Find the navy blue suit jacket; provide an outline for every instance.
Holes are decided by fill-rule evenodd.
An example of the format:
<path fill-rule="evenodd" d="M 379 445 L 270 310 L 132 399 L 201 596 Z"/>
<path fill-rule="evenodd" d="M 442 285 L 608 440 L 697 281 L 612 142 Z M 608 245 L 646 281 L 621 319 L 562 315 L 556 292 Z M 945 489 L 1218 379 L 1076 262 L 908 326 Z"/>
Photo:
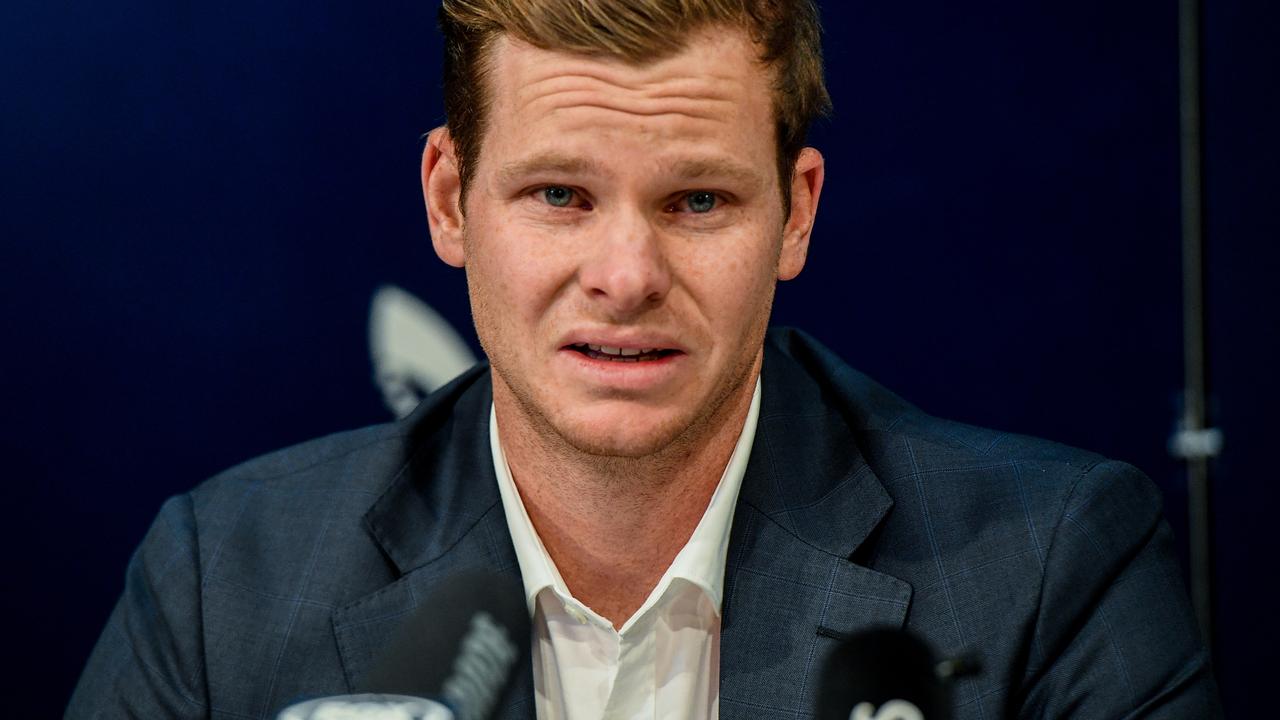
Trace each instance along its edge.
<path fill-rule="evenodd" d="M 818 671 L 840 638 L 872 626 L 902 626 L 921 635 L 942 655 L 977 652 L 984 672 L 957 684 L 956 718 L 1203 718 L 1219 715 L 1218 701 L 1153 484 L 1132 467 L 1047 442 L 931 418 L 850 368 L 814 341 L 796 331 L 772 331 L 766 343 L 761 417 L 733 522 L 726 572 L 721 648 L 721 717 L 805 717 L 812 713 Z M 69 718 L 269 718 L 296 698 L 352 692 L 397 624 L 433 589 L 461 569 L 478 567 L 520 575 L 496 485 L 486 433 L 492 386 L 482 365 L 433 395 L 403 422 L 333 436 L 250 461 L 168 501 L 129 566 L 124 590 L 66 712 Z M 533 718 L 531 674 L 527 660 L 503 702 L 501 718 Z"/>

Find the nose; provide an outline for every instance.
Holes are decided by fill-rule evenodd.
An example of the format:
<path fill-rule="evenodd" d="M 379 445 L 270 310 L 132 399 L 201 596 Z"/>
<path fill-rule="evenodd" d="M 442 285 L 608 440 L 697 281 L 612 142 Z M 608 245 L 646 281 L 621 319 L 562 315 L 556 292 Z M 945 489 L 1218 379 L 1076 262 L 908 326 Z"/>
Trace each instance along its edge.
<path fill-rule="evenodd" d="M 660 235 L 640 211 L 628 211 L 601 224 L 598 236 L 592 243 L 593 248 L 579 269 L 578 280 L 590 302 L 603 311 L 612 321 L 624 320 L 661 303 L 671 289 L 672 277 Z"/>

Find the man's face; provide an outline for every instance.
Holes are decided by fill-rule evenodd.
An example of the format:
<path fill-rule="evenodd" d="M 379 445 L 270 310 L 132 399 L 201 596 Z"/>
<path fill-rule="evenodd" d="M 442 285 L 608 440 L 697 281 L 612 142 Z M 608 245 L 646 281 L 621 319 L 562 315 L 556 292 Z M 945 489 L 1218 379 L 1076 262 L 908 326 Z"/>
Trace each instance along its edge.
<path fill-rule="evenodd" d="M 743 33 L 717 27 L 697 34 L 680 54 L 643 66 L 540 49 L 503 37 L 493 50 L 486 129 L 462 213 L 432 210 L 433 240 L 442 259 L 465 266 L 477 334 L 492 364 L 498 413 L 518 413 L 533 427 L 593 455 L 640 457 L 700 437 L 751 392 L 777 278 L 789 279 L 801 269 L 823 168 L 816 151 L 806 150 L 791 220 L 784 216 L 777 173 L 771 78 Z M 424 161 L 429 206 L 458 196 L 450 181 L 433 197 L 433 169 Z"/>

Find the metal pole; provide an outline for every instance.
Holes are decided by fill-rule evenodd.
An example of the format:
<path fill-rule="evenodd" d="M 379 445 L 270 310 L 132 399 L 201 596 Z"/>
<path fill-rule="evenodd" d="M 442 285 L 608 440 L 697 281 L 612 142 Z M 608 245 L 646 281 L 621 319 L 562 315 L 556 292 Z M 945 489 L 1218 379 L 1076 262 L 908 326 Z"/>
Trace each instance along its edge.
<path fill-rule="evenodd" d="M 1206 646 L 1212 648 L 1213 635 L 1211 513 L 1209 459 L 1220 451 L 1221 434 L 1207 426 L 1206 405 L 1206 358 L 1204 301 L 1203 191 L 1201 95 L 1201 0 L 1179 0 L 1180 138 L 1181 162 L 1184 370 L 1183 412 L 1178 433 L 1172 443 L 1174 453 L 1186 460 L 1188 484 L 1191 595 Z"/>

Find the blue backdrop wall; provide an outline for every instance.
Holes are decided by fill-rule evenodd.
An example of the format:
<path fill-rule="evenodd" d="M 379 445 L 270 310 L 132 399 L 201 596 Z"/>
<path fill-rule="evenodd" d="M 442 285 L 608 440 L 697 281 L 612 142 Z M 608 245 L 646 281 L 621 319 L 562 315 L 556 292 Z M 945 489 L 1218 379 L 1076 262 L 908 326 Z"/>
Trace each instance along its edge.
<path fill-rule="evenodd" d="M 47 715 L 64 703 L 122 585 L 124 565 L 163 499 L 244 458 L 320 434 L 390 419 L 373 384 L 366 337 L 369 297 L 384 282 L 410 289 L 471 337 L 463 275 L 434 260 L 417 187 L 420 135 L 442 121 L 434 2 L 323 0 L 191 4 L 166 0 L 10 0 L 0 7 L 0 320 L 3 324 L 4 608 L 23 691 L 16 714 Z M 835 116 L 812 134 L 828 161 L 828 184 L 807 270 L 780 290 L 775 321 L 806 328 L 854 364 L 933 413 L 1083 446 L 1137 464 L 1161 486 L 1174 530 L 1185 539 L 1185 494 L 1180 467 L 1165 453 L 1181 383 L 1175 2 L 1082 0 L 1074 3 L 828 3 L 823 8 Z M 1280 10 L 1266 2 L 1206 0 L 1210 330 L 1215 408 L 1228 445 L 1217 466 L 1218 674 L 1232 716 L 1257 716 L 1280 626 L 1265 593 L 1277 546 L 1270 531 L 1280 497 L 1270 479 L 1276 426 L 1280 235 L 1275 206 L 1280 118 Z"/>

